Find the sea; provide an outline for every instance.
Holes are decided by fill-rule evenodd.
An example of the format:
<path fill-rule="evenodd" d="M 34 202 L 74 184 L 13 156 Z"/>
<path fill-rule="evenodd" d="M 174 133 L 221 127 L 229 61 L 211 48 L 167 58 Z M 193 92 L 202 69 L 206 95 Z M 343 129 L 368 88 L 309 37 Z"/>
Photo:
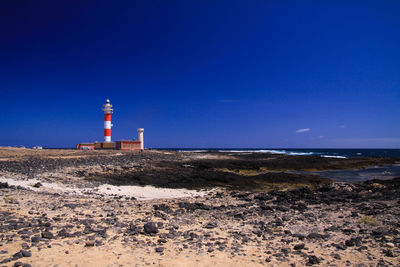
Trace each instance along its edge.
<path fill-rule="evenodd" d="M 186 152 L 220 152 L 243 153 L 262 153 L 277 154 L 296 155 L 300 156 L 303 155 L 308 156 L 312 155 L 317 156 L 331 158 L 343 158 L 366 157 L 383 157 L 400 158 L 400 149 L 285 149 L 259 149 L 261 148 L 253 149 L 243 149 L 221 148 L 213 148 L 201 149 L 191 148 L 189 149 L 165 149 L 168 150 L 172 150 Z"/>
<path fill-rule="evenodd" d="M 281 154 L 299 156 L 316 156 L 330 158 L 338 158 L 343 159 L 361 157 L 387 157 L 399 159 L 399 161 L 395 164 L 383 166 L 376 166 L 355 170 L 337 170 L 319 171 L 297 172 L 300 173 L 307 173 L 319 175 L 323 177 L 329 178 L 335 181 L 346 182 L 358 182 L 376 179 L 392 179 L 400 176 L 400 149 L 285 149 L 225 149 L 217 148 L 197 149 L 191 148 L 189 149 L 162 149 L 165 150 L 171 150 L 185 152 L 195 152 L 199 153 L 210 152 L 248 153 L 258 153 Z"/>

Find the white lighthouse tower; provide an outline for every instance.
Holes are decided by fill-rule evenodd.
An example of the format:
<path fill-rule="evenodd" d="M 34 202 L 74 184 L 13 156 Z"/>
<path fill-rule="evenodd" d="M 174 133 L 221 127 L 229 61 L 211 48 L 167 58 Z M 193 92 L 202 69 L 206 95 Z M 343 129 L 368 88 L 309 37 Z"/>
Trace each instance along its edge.
<path fill-rule="evenodd" d="M 107 99 L 105 104 L 104 104 L 102 109 L 104 112 L 104 142 L 111 142 L 111 126 L 112 128 L 111 119 L 111 115 L 113 112 L 113 108 L 111 104 L 109 99 Z"/>
<path fill-rule="evenodd" d="M 140 149 L 143 150 L 144 150 L 144 141 L 143 134 L 144 130 L 143 128 L 139 128 L 137 129 L 138 135 L 138 140 L 140 143 Z"/>

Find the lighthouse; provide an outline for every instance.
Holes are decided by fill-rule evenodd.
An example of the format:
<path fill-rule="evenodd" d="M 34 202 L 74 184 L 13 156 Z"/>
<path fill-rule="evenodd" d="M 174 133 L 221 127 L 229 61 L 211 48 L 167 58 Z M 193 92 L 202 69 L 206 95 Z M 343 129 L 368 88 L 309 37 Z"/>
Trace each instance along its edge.
<path fill-rule="evenodd" d="M 104 113 L 104 142 L 84 143 L 77 144 L 77 149 L 87 150 L 98 149 L 115 149 L 127 151 L 144 151 L 144 140 L 143 136 L 144 128 L 137 128 L 138 136 L 138 140 L 133 139 L 129 140 L 120 140 L 115 143 L 111 141 L 111 127 L 113 126 L 111 122 L 111 114 L 113 114 L 113 107 L 110 103 L 110 101 L 108 98 L 103 106 L 102 110 Z"/>
<path fill-rule="evenodd" d="M 112 128 L 111 119 L 111 115 L 113 112 L 113 108 L 111 104 L 109 99 L 107 99 L 105 104 L 104 104 L 102 109 L 104 112 L 104 142 L 108 142 L 107 143 L 111 142 L 111 126 Z"/>

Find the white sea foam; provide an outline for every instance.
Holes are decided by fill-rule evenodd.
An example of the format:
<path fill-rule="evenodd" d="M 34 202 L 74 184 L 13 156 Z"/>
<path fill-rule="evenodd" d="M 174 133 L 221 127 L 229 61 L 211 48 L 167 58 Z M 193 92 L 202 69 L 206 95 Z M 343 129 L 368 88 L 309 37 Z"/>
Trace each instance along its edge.
<path fill-rule="evenodd" d="M 286 155 L 299 156 L 303 156 L 318 155 L 322 157 L 329 158 L 340 158 L 345 159 L 348 158 L 344 156 L 330 155 L 321 155 L 321 153 L 315 152 L 301 152 L 297 151 L 277 150 L 270 150 L 266 149 L 254 150 L 241 150 L 237 149 L 235 150 L 217 150 L 217 152 L 236 153 L 260 153 L 279 154 Z M 208 152 L 211 150 L 178 150 L 181 152 Z"/>
<path fill-rule="evenodd" d="M 294 155 L 312 155 L 316 153 L 312 152 L 297 152 L 281 150 L 218 150 L 218 152 L 222 152 L 237 153 L 264 153 L 275 154 Z"/>
<path fill-rule="evenodd" d="M 310 152 L 289 152 L 286 154 L 291 155 L 313 155 L 316 153 Z"/>
<path fill-rule="evenodd" d="M 286 151 L 276 150 L 218 150 L 218 152 L 238 153 L 262 153 L 279 154 L 287 154 L 287 152 Z"/>
<path fill-rule="evenodd" d="M 207 152 L 210 150 L 178 150 L 178 152 L 195 152 L 196 153 Z"/>
<path fill-rule="evenodd" d="M 288 152 L 284 150 L 260 150 L 263 151 L 266 153 L 275 154 L 288 154 Z"/>
<path fill-rule="evenodd" d="M 339 156 L 327 155 L 321 155 L 321 157 L 328 158 L 334 158 L 345 159 L 348 157 L 343 156 Z"/>

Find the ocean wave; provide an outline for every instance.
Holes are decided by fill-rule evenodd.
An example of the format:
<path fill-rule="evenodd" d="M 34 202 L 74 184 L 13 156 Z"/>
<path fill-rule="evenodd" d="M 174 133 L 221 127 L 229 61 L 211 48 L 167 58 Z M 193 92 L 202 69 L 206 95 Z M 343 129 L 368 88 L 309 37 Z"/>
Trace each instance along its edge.
<path fill-rule="evenodd" d="M 194 152 L 198 153 L 203 152 L 207 152 L 210 150 L 178 150 L 178 152 Z"/>
<path fill-rule="evenodd" d="M 218 150 L 218 152 L 222 152 L 237 153 L 262 153 L 279 154 L 287 154 L 287 152 L 286 151 L 274 150 Z"/>
<path fill-rule="evenodd" d="M 342 159 L 346 159 L 348 158 L 344 156 L 340 156 L 326 155 L 321 155 L 321 157 L 328 158 L 337 158 Z"/>
<path fill-rule="evenodd" d="M 220 149 L 222 150 L 216 150 L 217 152 L 234 153 L 260 153 L 279 154 L 284 155 L 299 156 L 303 156 L 318 155 L 321 157 L 328 158 L 332 158 L 345 159 L 348 158 L 344 156 L 332 155 L 320 155 L 320 153 L 314 152 L 300 152 L 296 151 L 276 150 L 268 150 L 264 149 L 256 150 L 224 150 Z M 211 150 L 178 150 L 181 152 L 188 152 L 201 153 L 208 152 Z"/>
<path fill-rule="evenodd" d="M 277 150 L 268 150 L 262 149 L 264 150 L 218 150 L 218 152 L 238 153 L 260 153 L 279 154 L 295 156 L 302 156 L 319 155 L 322 157 L 331 158 L 338 158 L 344 159 L 348 158 L 344 156 L 328 155 L 321 155 L 319 154 L 321 153 L 313 152 L 299 152 L 295 151 Z"/>
<path fill-rule="evenodd" d="M 364 156 L 377 157 L 391 157 L 400 158 L 400 149 L 390 149 L 386 150 L 380 149 L 364 149 L 360 150 L 352 149 L 305 149 L 287 149 L 283 148 L 279 149 L 265 149 L 261 148 L 255 149 L 249 148 L 245 149 L 235 148 L 208 148 L 200 149 L 202 148 L 193 149 L 187 148 L 183 148 L 179 150 L 174 149 L 170 149 L 174 151 L 198 153 L 216 152 L 235 153 L 265 153 L 281 155 L 304 156 L 316 156 L 330 158 L 340 158 L 344 159 L 349 158 Z"/>
<path fill-rule="evenodd" d="M 289 152 L 286 154 L 291 155 L 313 155 L 316 153 L 310 152 Z"/>
<path fill-rule="evenodd" d="M 264 150 L 218 150 L 218 152 L 240 153 L 265 153 L 274 154 L 293 155 L 313 155 L 317 153 L 311 152 L 298 152 L 282 150 L 268 150 L 262 149 Z"/>

